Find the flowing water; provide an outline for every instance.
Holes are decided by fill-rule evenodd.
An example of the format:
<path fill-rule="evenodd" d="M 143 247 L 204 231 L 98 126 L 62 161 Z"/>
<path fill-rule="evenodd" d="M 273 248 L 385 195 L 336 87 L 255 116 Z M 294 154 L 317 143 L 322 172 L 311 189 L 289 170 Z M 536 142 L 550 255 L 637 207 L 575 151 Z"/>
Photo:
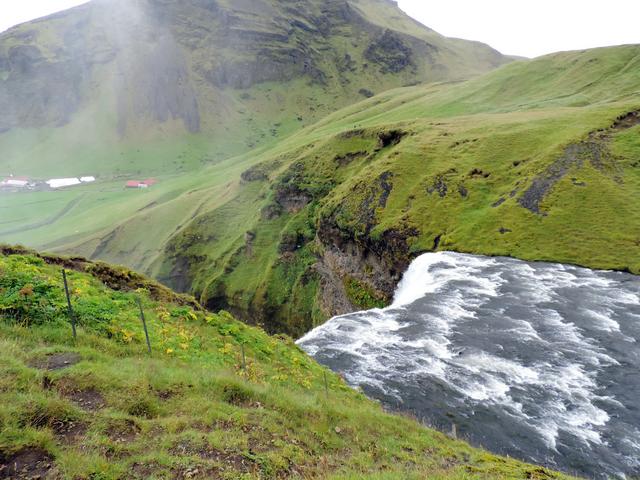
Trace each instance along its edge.
<path fill-rule="evenodd" d="M 623 273 L 597 271 L 559 264 L 532 263 L 506 258 L 492 258 L 446 252 L 425 254 L 414 261 L 398 287 L 392 307 L 336 317 L 307 335 L 298 342 L 311 355 L 390 408 L 411 411 L 431 425 L 448 431 L 455 422 L 459 435 L 489 450 L 592 478 L 640 477 L 640 277 Z"/>

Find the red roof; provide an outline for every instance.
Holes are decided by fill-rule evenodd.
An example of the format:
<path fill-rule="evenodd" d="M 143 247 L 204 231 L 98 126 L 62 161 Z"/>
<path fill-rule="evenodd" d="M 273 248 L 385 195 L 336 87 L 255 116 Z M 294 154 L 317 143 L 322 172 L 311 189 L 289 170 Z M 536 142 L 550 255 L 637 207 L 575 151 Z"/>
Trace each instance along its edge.
<path fill-rule="evenodd" d="M 127 181 L 126 183 L 126 187 L 129 187 L 136 188 L 139 186 L 140 182 L 138 181 Z"/>
<path fill-rule="evenodd" d="M 149 186 L 153 185 L 157 183 L 157 180 L 153 178 L 149 178 L 151 179 L 147 179 L 141 182 L 143 184 L 145 184 Z"/>

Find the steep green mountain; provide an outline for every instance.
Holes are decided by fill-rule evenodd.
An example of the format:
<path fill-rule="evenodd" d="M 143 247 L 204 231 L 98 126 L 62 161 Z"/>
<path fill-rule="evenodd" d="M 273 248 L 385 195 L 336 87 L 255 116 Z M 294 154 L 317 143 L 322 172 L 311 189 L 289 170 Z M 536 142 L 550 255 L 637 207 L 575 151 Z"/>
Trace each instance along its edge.
<path fill-rule="evenodd" d="M 23 479 L 295 479 L 542 479 L 569 478 L 551 471 L 487 453 L 426 428 L 411 418 L 385 413 L 380 406 L 347 387 L 338 376 L 318 365 L 284 336 L 273 337 L 237 321 L 227 313 L 206 313 L 193 299 L 179 295 L 131 271 L 77 258 L 45 256 L 21 249 L 0 246 L 0 478 Z M 78 326 L 77 341 L 72 339 L 60 269 L 66 267 Z M 144 307 L 153 353 L 147 354 L 137 299 Z"/>
<path fill-rule="evenodd" d="M 485 45 L 445 38 L 408 18 L 390 0 L 261 0 L 249 1 L 215 0 L 94 0 L 85 5 L 10 29 L 0 37 L 0 172 L 43 177 L 91 174 L 111 178 L 134 174 L 157 175 L 194 170 L 275 140 L 301 128 L 344 106 L 383 90 L 408 84 L 468 78 L 505 63 L 507 59 Z"/>
<path fill-rule="evenodd" d="M 255 165 L 245 171 L 238 191 L 217 208 L 194 218 L 171 239 L 153 271 L 163 282 L 196 294 L 210 309 L 226 308 L 247 319 L 257 320 L 271 330 L 301 334 L 331 315 L 386 304 L 410 259 L 423 252 L 437 249 L 574 263 L 592 267 L 640 272 L 640 46 L 625 46 L 559 54 L 511 64 L 467 83 L 431 85 L 393 90 L 338 112 L 257 157 Z"/>

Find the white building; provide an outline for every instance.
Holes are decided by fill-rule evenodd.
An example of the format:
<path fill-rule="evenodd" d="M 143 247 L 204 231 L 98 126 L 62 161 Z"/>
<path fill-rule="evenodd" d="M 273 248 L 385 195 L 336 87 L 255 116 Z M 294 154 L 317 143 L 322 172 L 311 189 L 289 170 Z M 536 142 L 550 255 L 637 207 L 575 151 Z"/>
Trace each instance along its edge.
<path fill-rule="evenodd" d="M 80 179 L 76 178 L 61 178 L 59 179 L 51 179 L 46 182 L 50 188 L 55 189 L 73 186 L 81 184 Z"/>
<path fill-rule="evenodd" d="M 11 177 L 5 179 L 0 183 L 0 187 L 9 188 L 26 188 L 29 183 L 28 179 L 25 177 L 15 177 L 11 176 Z"/>
<path fill-rule="evenodd" d="M 96 178 L 93 176 L 84 176 L 79 178 L 82 183 L 91 183 L 96 181 Z"/>
<path fill-rule="evenodd" d="M 29 181 L 24 180 L 20 180 L 8 179 L 3 182 L 4 185 L 12 187 L 18 187 L 22 188 L 27 186 L 28 182 Z"/>

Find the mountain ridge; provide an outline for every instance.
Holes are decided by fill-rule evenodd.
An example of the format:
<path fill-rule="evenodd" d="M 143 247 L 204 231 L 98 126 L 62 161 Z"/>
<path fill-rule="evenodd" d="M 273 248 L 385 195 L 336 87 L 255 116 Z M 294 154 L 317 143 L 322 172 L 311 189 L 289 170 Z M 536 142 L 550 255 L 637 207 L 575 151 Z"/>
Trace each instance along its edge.
<path fill-rule="evenodd" d="M 578 264 L 582 266 L 640 271 L 637 262 L 637 171 L 634 160 L 638 150 L 633 122 L 625 129 L 616 128 L 617 119 L 638 111 L 639 47 L 633 45 L 554 54 L 532 60 L 519 60 L 465 81 L 446 81 L 387 90 L 337 111 L 304 128 L 290 129 L 286 137 L 278 137 L 230 159 L 189 163 L 212 145 L 196 133 L 177 143 L 167 130 L 168 142 L 132 143 L 134 149 L 154 147 L 153 153 L 128 160 L 141 176 L 164 155 L 174 159 L 156 186 L 143 192 L 121 190 L 128 167 L 92 186 L 62 192 L 0 197 L 8 217 L 0 232 L 5 241 L 20 242 L 27 232 L 30 245 L 126 264 L 151 274 L 178 290 L 192 293 L 211 310 L 228 309 L 241 318 L 262 324 L 266 329 L 298 336 L 335 314 L 386 304 L 409 261 L 419 253 L 438 249 Z M 361 53 L 381 59 L 377 69 L 402 67 L 406 73 L 413 68 L 400 47 L 381 30 Z M 18 234 L 22 219 L 33 217 L 36 226 Z M 52 218 L 39 205 L 61 212 Z M 397 21 L 385 14 L 376 21 Z M 308 80 L 294 80 L 308 88 Z M 333 2 L 338 11 L 345 2 Z M 385 56 L 387 42 L 393 54 Z M 366 5 L 363 0 L 348 5 Z M 412 21 L 406 28 L 418 28 Z"/>
<path fill-rule="evenodd" d="M 66 142 L 67 156 L 82 156 L 89 146 L 77 139 L 84 137 L 103 148 L 102 159 L 83 161 L 89 169 L 94 163 L 133 172 L 130 150 L 168 136 L 189 142 L 189 135 L 208 137 L 196 154 L 213 162 L 281 138 L 343 105 L 386 88 L 441 79 L 468 77 L 486 71 L 508 60 L 487 46 L 448 40 L 425 27 L 418 26 L 392 3 L 381 0 L 340 0 L 305 2 L 265 0 L 246 2 L 184 0 L 178 3 L 153 0 L 130 2 L 119 0 L 94 0 L 79 7 L 12 28 L 0 36 L 0 145 L 7 152 L 0 169 L 21 162 L 26 174 L 51 169 L 51 164 L 61 163 L 51 147 Z M 31 150 L 38 148 L 38 161 L 20 154 L 24 141 L 18 134 L 27 135 Z M 159 164 L 156 173 L 167 170 L 167 165 Z M 100 155 L 100 149 L 92 148 L 92 156 Z"/>

